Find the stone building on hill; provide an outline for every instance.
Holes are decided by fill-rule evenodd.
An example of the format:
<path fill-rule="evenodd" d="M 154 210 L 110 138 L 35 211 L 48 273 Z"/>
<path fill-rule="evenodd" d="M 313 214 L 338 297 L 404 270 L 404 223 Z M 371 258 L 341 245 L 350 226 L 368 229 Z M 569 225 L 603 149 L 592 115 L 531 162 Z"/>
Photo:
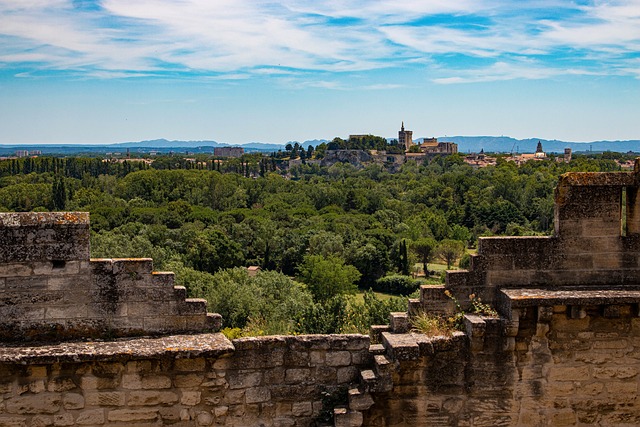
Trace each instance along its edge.
<path fill-rule="evenodd" d="M 419 149 L 419 153 L 430 155 L 448 155 L 458 153 L 458 144 L 451 142 L 439 142 L 437 138 L 433 137 L 434 138 L 423 138 L 423 141 L 417 145 Z M 404 148 L 407 153 L 416 145 L 413 141 L 413 131 L 405 130 L 404 123 L 403 121 L 398 136 L 398 144 Z"/>
<path fill-rule="evenodd" d="M 413 144 L 413 140 L 412 138 L 413 132 L 409 130 L 405 130 L 404 123 L 405 122 L 402 122 L 400 131 L 398 133 L 398 144 L 402 147 L 404 147 L 405 151 L 408 151 Z"/>

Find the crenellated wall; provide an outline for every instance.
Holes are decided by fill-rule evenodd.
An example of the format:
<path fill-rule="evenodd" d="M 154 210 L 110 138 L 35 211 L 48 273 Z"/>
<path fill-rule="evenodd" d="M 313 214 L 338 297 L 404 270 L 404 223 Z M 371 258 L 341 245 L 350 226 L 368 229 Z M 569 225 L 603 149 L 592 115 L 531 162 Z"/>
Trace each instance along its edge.
<path fill-rule="evenodd" d="M 640 161 L 637 159 L 634 172 L 590 173 L 567 173 L 561 177 L 555 191 L 555 235 L 547 237 L 488 237 L 479 239 L 477 255 L 472 256 L 470 270 L 449 271 L 447 275 L 446 288 L 465 304 L 471 294 L 479 296 L 486 302 L 495 303 L 503 298 L 501 289 L 518 288 L 540 289 L 559 288 L 629 288 L 640 287 L 640 200 L 637 196 L 640 185 Z M 432 291 L 432 296 L 424 301 L 432 311 L 450 312 L 453 307 L 449 298 L 439 291 Z M 421 305 L 416 300 L 411 310 L 421 310 Z"/>
<path fill-rule="evenodd" d="M 174 286 L 174 274 L 153 272 L 152 259 L 89 259 L 89 213 L 66 212 L 61 213 L 0 213 L 0 341 L 34 341 L 127 336 L 205 331 L 220 328 L 220 316 L 207 313 L 205 299 L 187 299 L 185 287 Z"/>

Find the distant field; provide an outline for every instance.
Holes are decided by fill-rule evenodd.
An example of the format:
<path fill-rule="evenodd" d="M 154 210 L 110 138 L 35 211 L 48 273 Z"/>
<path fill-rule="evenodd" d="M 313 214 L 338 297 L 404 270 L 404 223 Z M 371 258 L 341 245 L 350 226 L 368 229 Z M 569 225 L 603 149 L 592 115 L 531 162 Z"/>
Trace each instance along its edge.
<path fill-rule="evenodd" d="M 375 292 L 374 293 L 379 299 L 383 300 L 387 300 L 394 297 L 400 298 L 404 298 L 403 297 L 395 295 L 378 292 L 373 291 Z M 364 297 L 363 299 L 364 291 L 359 291 L 354 295 L 355 297 L 355 302 L 360 304 L 364 303 Z"/>

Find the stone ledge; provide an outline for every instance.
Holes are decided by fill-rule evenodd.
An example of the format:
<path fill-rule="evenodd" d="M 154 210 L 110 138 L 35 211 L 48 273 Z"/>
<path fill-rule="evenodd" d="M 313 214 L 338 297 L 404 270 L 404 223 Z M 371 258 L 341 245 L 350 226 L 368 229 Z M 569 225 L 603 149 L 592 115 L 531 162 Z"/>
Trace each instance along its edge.
<path fill-rule="evenodd" d="M 89 212 L 16 212 L 14 213 L 3 213 L 0 216 L 0 227 L 17 227 L 36 226 L 45 228 L 54 225 L 59 225 L 84 226 L 88 228 L 89 222 Z"/>
<path fill-rule="evenodd" d="M 370 336 L 359 334 L 308 334 L 306 335 L 280 335 L 238 338 L 233 340 L 234 349 L 240 351 L 264 349 L 267 351 L 280 347 L 292 348 L 297 351 L 303 351 L 307 349 L 341 350 L 354 351 L 363 351 L 368 352 L 370 344 Z"/>
<path fill-rule="evenodd" d="M 52 345 L 30 346 L 12 346 L 4 345 L 0 346 L 0 363 L 31 364 L 68 363 L 92 361 L 122 361 L 170 357 L 174 358 L 219 357 L 235 352 L 233 344 L 221 333 L 214 334 L 178 335 L 155 338 L 150 337 L 109 341 L 71 342 Z"/>
<path fill-rule="evenodd" d="M 570 172 L 562 175 L 559 180 L 558 186 L 625 186 L 632 186 L 636 184 L 635 179 L 635 174 L 631 172 Z"/>
<path fill-rule="evenodd" d="M 611 305 L 632 304 L 640 303 L 640 289 L 623 289 L 609 288 L 605 289 L 599 288 L 584 287 L 582 288 L 563 288 L 562 290 L 542 289 L 501 289 L 498 294 L 499 306 L 503 309 L 505 314 L 509 315 L 512 309 L 527 307 L 540 306 L 568 305 L 575 306 Z"/>

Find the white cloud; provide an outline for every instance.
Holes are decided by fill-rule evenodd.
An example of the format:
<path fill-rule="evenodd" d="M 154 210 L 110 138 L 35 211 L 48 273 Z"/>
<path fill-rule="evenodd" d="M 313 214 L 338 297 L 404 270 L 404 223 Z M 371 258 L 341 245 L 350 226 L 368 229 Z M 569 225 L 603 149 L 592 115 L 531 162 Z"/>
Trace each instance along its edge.
<path fill-rule="evenodd" d="M 284 75 L 296 71 L 349 72 L 430 64 L 438 82 L 473 81 L 474 77 L 454 71 L 463 65 L 474 68 L 485 79 L 544 78 L 573 70 L 592 73 L 607 70 L 612 73 L 635 75 L 636 66 L 626 57 L 640 50 L 640 0 L 598 2 L 584 6 L 559 0 L 547 0 L 531 4 L 506 0 L 435 0 L 431 1 L 417 0 L 332 0 L 319 2 L 310 0 L 283 0 L 278 3 L 267 0 L 102 0 L 100 8 L 76 9 L 71 0 L 0 0 L 0 64 L 29 64 L 36 68 L 84 72 L 92 76 L 113 77 L 196 71 L 203 75 L 221 73 L 210 78 L 236 79 L 259 75 Z M 451 54 L 494 61 L 494 66 L 463 64 L 448 70 Z M 433 15 L 449 17 L 430 24 L 416 24 L 419 20 Z M 536 66 L 530 70 L 521 58 L 536 57 Z M 340 87 L 316 78 L 309 83 L 327 87 Z M 573 61 L 572 67 L 558 66 L 557 60 Z"/>

